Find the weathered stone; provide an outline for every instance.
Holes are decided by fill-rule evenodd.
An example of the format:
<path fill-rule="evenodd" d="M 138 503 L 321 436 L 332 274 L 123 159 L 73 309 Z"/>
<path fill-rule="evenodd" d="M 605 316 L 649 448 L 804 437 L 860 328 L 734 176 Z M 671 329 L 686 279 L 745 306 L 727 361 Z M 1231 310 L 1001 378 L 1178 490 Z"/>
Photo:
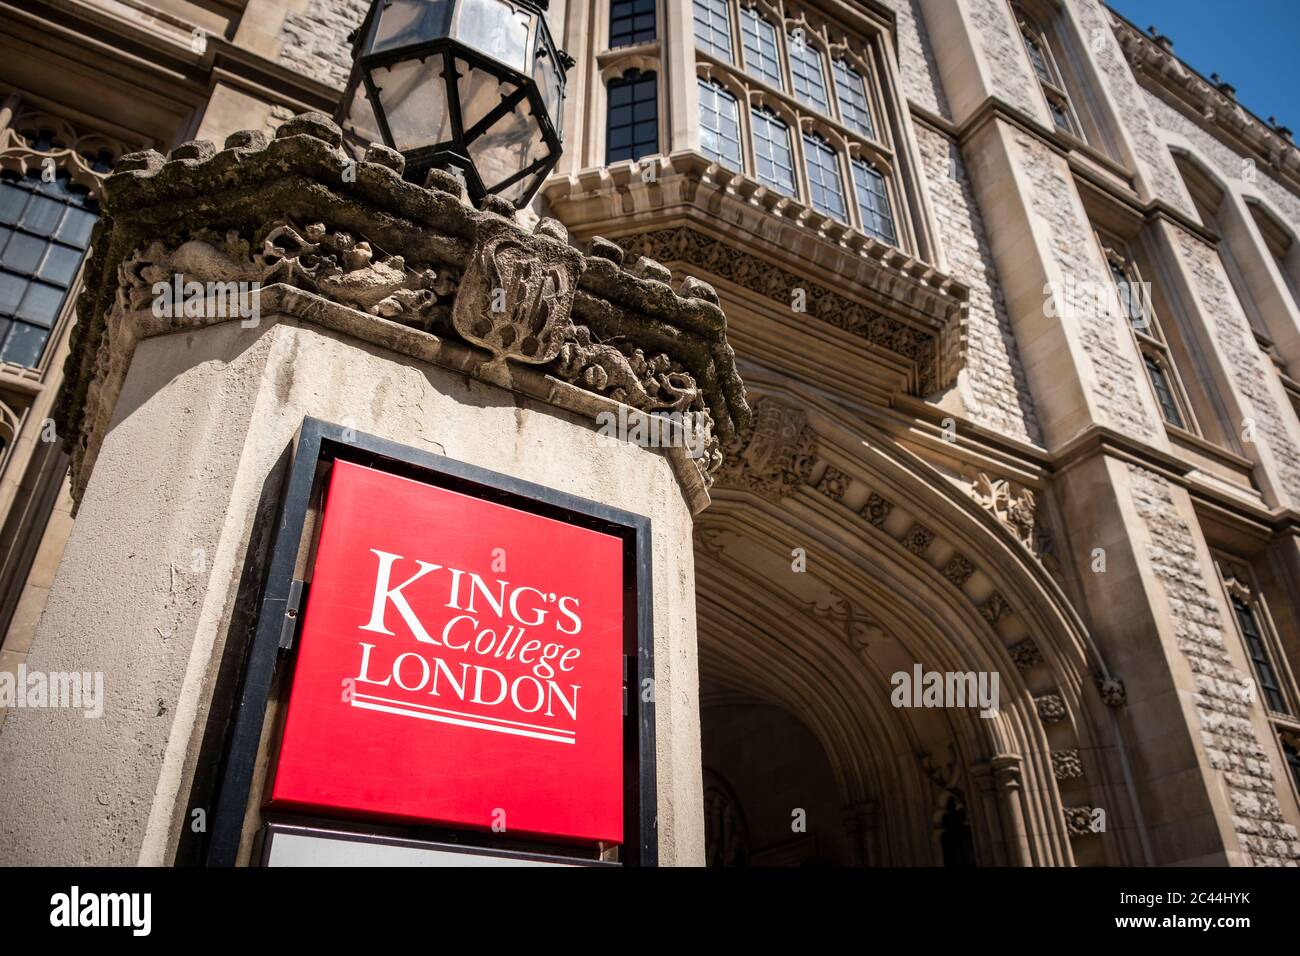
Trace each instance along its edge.
<path fill-rule="evenodd" d="M 401 153 L 382 144 L 372 143 L 367 147 L 364 157 L 365 162 L 375 164 L 392 170 L 400 176 L 405 172 L 406 160 Z"/>
<path fill-rule="evenodd" d="M 616 265 L 621 265 L 625 254 L 623 248 L 617 244 L 601 237 L 594 237 L 590 243 L 591 255 L 612 262 Z"/>
<path fill-rule="evenodd" d="M 466 194 L 466 189 L 462 180 L 451 171 L 438 168 L 433 168 L 427 172 L 424 183 L 425 188 L 452 195 L 462 201 Z"/>
<path fill-rule="evenodd" d="M 359 170 L 354 182 L 342 174 L 350 161 L 337 146 L 337 128 L 319 114 L 305 114 L 283 125 L 268 145 L 169 165 L 146 153 L 132 163 L 136 168 L 109 178 L 103 193 L 104 218 L 95 234 L 57 415 L 73 461 L 74 495 L 81 495 L 110 406 L 103 370 L 126 359 L 135 339 L 111 334 L 126 310 L 146 310 L 151 283 L 183 272 L 189 280 L 290 285 L 428 335 L 456 337 L 486 349 L 498 362 L 538 364 L 557 379 L 649 412 L 671 410 L 695 416 L 709 436 L 705 453 L 697 462 L 706 484 L 721 462 L 720 448 L 750 416 L 717 304 L 676 294 L 667 285 L 621 271 L 607 259 L 584 255 L 561 240 L 563 231 L 543 222 L 532 235 L 492 212 L 477 211 L 460 201 L 459 182 L 448 174 L 429 177 L 434 189 Z M 456 183 L 454 194 L 436 187 Z"/>
<path fill-rule="evenodd" d="M 698 298 L 719 305 L 720 300 L 714 287 L 707 282 L 688 276 L 682 282 L 679 289 L 679 294 L 686 298 Z"/>
<path fill-rule="evenodd" d="M 342 142 L 342 131 L 330 117 L 318 112 L 307 112 L 296 116 L 280 126 L 276 132 L 276 138 L 281 139 L 301 135 L 307 135 L 323 141 L 334 147 L 339 147 Z"/>
<path fill-rule="evenodd" d="M 268 140 L 266 133 L 260 130 L 245 130 L 232 133 L 224 141 L 224 149 L 238 149 L 261 150 L 267 146 Z"/>
<path fill-rule="evenodd" d="M 495 195 L 488 195 L 483 198 L 479 205 L 484 212 L 493 214 L 509 220 L 514 220 L 515 205 L 503 197 Z"/>
<path fill-rule="evenodd" d="M 641 255 L 628 270 L 632 275 L 649 280 L 667 283 L 671 280 L 671 271 L 656 261 Z"/>
<path fill-rule="evenodd" d="M 145 150 L 140 152 L 128 153 L 119 158 L 114 168 L 114 175 L 138 171 L 152 174 L 158 171 L 165 161 L 164 157 L 155 150 Z"/>
<path fill-rule="evenodd" d="M 168 153 L 168 160 L 193 160 L 204 161 L 211 158 L 216 152 L 215 146 L 209 141 L 203 140 L 195 140 L 179 145 Z"/>

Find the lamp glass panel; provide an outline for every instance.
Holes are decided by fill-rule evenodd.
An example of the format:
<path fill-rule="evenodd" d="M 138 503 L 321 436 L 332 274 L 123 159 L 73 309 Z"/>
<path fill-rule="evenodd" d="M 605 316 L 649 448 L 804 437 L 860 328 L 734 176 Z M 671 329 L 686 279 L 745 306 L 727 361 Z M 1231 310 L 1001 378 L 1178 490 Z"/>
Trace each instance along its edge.
<path fill-rule="evenodd" d="M 448 35 L 453 4 L 450 0 L 388 0 L 381 9 L 378 25 L 369 52 L 376 53 L 426 42 Z"/>
<path fill-rule="evenodd" d="M 366 85 L 362 82 L 358 82 L 344 122 L 344 128 L 350 131 L 364 143 L 383 143 L 384 141 Z"/>
<path fill-rule="evenodd" d="M 539 44 L 533 75 L 536 84 L 553 126 L 558 133 L 561 129 L 562 123 L 561 105 L 562 89 L 558 62 L 553 48 L 543 44 Z"/>
<path fill-rule="evenodd" d="M 444 58 L 439 54 L 419 60 L 400 61 L 388 67 L 374 67 L 371 72 L 371 78 L 377 88 L 381 105 L 393 136 L 393 146 L 401 152 L 448 142 L 452 136 L 450 117 L 446 101 L 446 87 L 443 77 Z"/>
<path fill-rule="evenodd" d="M 523 198 L 531 194 L 539 180 L 545 177 L 548 171 L 544 169 L 534 174 L 526 176 L 500 193 L 502 197 L 511 202 L 518 205 Z"/>
<path fill-rule="evenodd" d="M 454 62 L 458 76 L 457 85 L 462 117 L 462 129 L 467 138 L 475 126 L 510 96 L 518 90 L 518 85 L 507 80 L 500 80 L 488 71 L 475 69 L 471 63 L 459 58 Z M 522 99 L 512 110 L 522 111 L 527 104 Z"/>
<path fill-rule="evenodd" d="M 548 149 L 528 101 L 523 101 L 513 110 L 500 117 L 488 130 L 467 144 L 466 148 L 487 192 L 547 154 Z"/>
<path fill-rule="evenodd" d="M 502 0 L 461 0 L 456 37 L 464 44 L 526 75 L 531 73 L 528 62 L 530 32 L 532 15 L 525 10 L 517 10 L 509 3 Z"/>

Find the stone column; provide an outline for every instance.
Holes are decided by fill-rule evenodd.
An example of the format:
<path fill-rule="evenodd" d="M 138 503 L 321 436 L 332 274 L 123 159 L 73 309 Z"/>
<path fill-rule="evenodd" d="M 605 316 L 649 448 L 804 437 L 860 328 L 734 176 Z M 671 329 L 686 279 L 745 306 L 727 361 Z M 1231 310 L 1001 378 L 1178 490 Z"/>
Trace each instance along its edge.
<path fill-rule="evenodd" d="M 1008 755 L 995 755 L 989 761 L 994 789 L 1001 819 L 1009 857 L 1013 866 L 1033 866 L 1021 799 L 1023 784 L 1020 756 Z"/>
<path fill-rule="evenodd" d="M 248 638 L 248 583 L 260 578 L 290 442 L 307 415 L 652 517 L 659 853 L 663 864 L 701 864 L 704 852 L 691 533 L 725 443 L 749 417 L 714 290 L 690 278 L 670 289 L 668 270 L 644 258 L 624 264 L 617 246 L 594 239 L 590 255 L 572 248 L 560 223 L 544 219 L 528 233 L 502 203 L 473 209 L 452 177 L 434 172 L 425 188 L 401 180 L 402 157 L 378 146 L 354 165 L 329 119 L 310 113 L 282 125 L 270 143 L 259 133 L 234 133 L 220 152 L 204 141 L 126 157 L 106 184 L 60 410 L 79 512 L 30 653 L 29 670 L 103 673 L 104 715 L 92 720 L 71 709 L 14 710 L 0 741 L 0 862 L 58 864 L 169 864 L 202 793 L 204 735 L 230 706 L 228 670 Z M 703 454 L 608 441 L 598 434 L 596 417 L 623 407 L 628 416 L 679 411 L 705 427 Z M 177 277 L 203 284 L 204 293 L 178 316 L 157 315 L 157 290 Z M 256 309 L 234 308 L 219 283 L 250 283 Z"/>
<path fill-rule="evenodd" d="M 852 865 L 860 867 L 872 867 L 886 865 L 881 846 L 880 833 L 881 817 L 879 805 L 875 800 L 864 800 L 845 805 L 842 810 L 843 821 L 851 858 Z"/>

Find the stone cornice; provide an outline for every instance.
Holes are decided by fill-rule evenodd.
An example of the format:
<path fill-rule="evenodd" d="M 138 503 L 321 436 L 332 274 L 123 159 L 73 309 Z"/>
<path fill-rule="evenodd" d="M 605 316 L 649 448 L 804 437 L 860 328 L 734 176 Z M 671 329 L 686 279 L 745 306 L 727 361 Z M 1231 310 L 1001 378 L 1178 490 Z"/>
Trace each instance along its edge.
<path fill-rule="evenodd" d="M 694 417 L 711 437 L 699 469 L 706 483 L 722 459 L 718 447 L 748 422 L 749 412 L 715 291 L 690 277 L 674 293 L 667 269 L 643 257 L 627 260 L 616 245 L 595 238 L 590 256 L 570 247 L 563 225 L 547 219 L 526 231 L 506 204 L 490 200 L 473 209 L 455 177 L 435 172 L 425 188 L 402 180 L 402 156 L 376 146 L 357 164 L 343 148 L 339 128 L 321 114 L 305 114 L 281 126 L 270 143 L 261 132 L 235 133 L 220 152 L 206 141 L 183 144 L 165 158 L 152 151 L 125 156 L 103 186 L 103 216 L 95 230 L 56 417 L 73 462 L 74 492 L 79 494 L 88 476 L 87 451 L 105 427 L 113 405 L 104 377 L 122 363 L 133 340 L 125 317 L 158 306 L 159 291 L 175 281 L 212 285 L 242 283 L 257 290 L 282 283 L 366 313 L 374 320 L 483 350 L 482 377 L 509 388 L 516 370 L 523 366 L 649 414 L 670 413 Z M 211 316 L 204 304 L 189 315 L 167 313 L 170 331 L 182 331 Z"/>
<path fill-rule="evenodd" d="M 921 396 L 952 385 L 964 360 L 968 291 L 962 283 L 898 249 L 881 243 L 798 202 L 690 151 L 668 156 L 657 169 L 654 188 L 643 188 L 633 165 L 622 164 L 550 180 L 542 189 L 550 206 L 578 232 L 602 231 L 628 248 L 714 275 L 758 292 L 789 308 L 794 288 L 805 288 L 808 314 L 857 335 L 912 367 L 910 391 Z M 781 265 L 783 261 L 800 270 L 798 275 Z"/>
<path fill-rule="evenodd" d="M 1132 23 L 1112 10 L 1110 14 L 1117 39 L 1136 76 L 1147 85 L 1154 84 L 1179 103 L 1205 128 L 1215 134 L 1240 144 L 1262 160 L 1264 165 L 1286 178 L 1292 189 L 1300 187 L 1300 152 L 1295 143 L 1245 108 L 1238 101 L 1179 59 L 1169 48 L 1140 30 Z"/>

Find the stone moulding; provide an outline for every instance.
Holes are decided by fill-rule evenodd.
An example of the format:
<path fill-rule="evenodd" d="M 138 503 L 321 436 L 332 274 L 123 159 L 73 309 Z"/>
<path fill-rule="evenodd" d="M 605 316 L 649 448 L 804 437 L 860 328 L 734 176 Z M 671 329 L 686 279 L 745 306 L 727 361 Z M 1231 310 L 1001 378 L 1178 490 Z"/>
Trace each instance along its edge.
<path fill-rule="evenodd" d="M 643 253 L 657 259 L 701 271 L 759 293 L 788 306 L 797 290 L 804 291 L 809 316 L 862 339 L 867 344 L 901 360 L 909 370 L 910 392 L 922 397 L 951 386 L 964 362 L 966 326 L 965 303 L 953 304 L 949 316 L 925 328 L 904 321 L 834 291 L 826 286 L 769 262 L 754 254 L 690 226 L 675 226 L 617 238 L 630 254 Z"/>
<path fill-rule="evenodd" d="M 435 343 L 455 343 L 478 360 L 457 359 L 466 372 L 516 391 L 528 371 L 647 414 L 670 412 L 689 415 L 706 430 L 705 454 L 693 463 L 706 490 L 722 460 L 721 449 L 749 424 L 750 415 L 715 291 L 706 284 L 689 278 L 674 292 L 663 267 L 642 257 L 625 269 L 612 244 L 593 239 L 591 255 L 571 247 L 563 225 L 545 218 L 529 233 L 491 200 L 475 210 L 457 180 L 435 171 L 424 188 L 401 179 L 402 156 L 376 146 L 358 163 L 343 149 L 340 129 L 325 116 L 309 112 L 282 124 L 271 141 L 255 130 L 231 135 L 221 151 L 201 140 L 177 147 L 166 158 L 153 151 L 125 155 L 103 186 L 101 217 L 94 234 L 55 418 L 73 463 L 73 497 L 79 500 L 136 342 L 147 336 L 196 328 L 196 321 L 231 321 L 232 315 L 158 317 L 152 311 L 156 282 L 245 283 L 259 291 L 261 311 L 288 298 L 268 296 L 277 285 L 346 307 L 408 334 L 375 333 L 397 351 L 419 357 L 436 350 Z M 554 393 L 533 383 L 524 391 Z"/>
<path fill-rule="evenodd" d="M 625 162 L 549 180 L 542 190 L 554 209 L 563 210 L 583 235 L 600 230 L 629 251 L 757 293 L 788 309 L 797 290 L 802 291 L 808 318 L 837 328 L 861 341 L 879 357 L 907 369 L 907 392 L 922 397 L 951 386 L 966 360 L 970 290 L 958 280 L 900 249 L 877 241 L 789 197 L 779 195 L 740 174 L 727 171 L 700 154 L 681 150 L 657 161 L 655 188 L 642 188 L 634 164 Z"/>

